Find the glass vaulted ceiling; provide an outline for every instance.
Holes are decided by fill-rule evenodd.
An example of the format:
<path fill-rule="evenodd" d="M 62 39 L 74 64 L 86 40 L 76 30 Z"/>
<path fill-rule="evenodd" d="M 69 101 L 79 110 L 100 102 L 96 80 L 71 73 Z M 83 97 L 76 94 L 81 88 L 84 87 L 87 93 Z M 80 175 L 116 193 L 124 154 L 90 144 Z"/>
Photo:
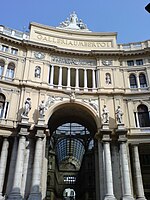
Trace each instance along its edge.
<path fill-rule="evenodd" d="M 58 127 L 55 132 L 55 136 L 57 139 L 56 148 L 57 156 L 57 160 L 60 167 L 61 165 L 61 168 L 76 170 L 78 170 L 80 167 L 82 162 L 83 156 L 85 152 L 84 140 L 84 136 L 87 136 L 91 133 L 85 127 L 77 123 L 67 123 Z"/>

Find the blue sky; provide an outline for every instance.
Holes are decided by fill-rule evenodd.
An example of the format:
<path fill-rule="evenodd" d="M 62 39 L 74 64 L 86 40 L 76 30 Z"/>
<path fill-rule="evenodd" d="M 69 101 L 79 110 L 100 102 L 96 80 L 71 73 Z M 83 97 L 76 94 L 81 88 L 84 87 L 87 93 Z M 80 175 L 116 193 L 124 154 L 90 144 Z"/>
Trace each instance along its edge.
<path fill-rule="evenodd" d="M 150 14 L 144 9 L 147 4 L 150 3 L 150 0 L 86 0 L 45 0 L 41 1 L 37 0 L 27 0 L 23 1 L 19 0 L 1 0 L 0 24 L 14 29 L 23 30 L 23 26 L 24 27 L 28 28 L 30 22 L 35 22 L 51 26 L 58 26 L 60 22 L 64 21 L 69 16 L 72 11 L 76 11 L 78 18 L 83 20 L 84 23 L 86 23 L 89 29 L 95 32 L 118 32 L 118 43 L 122 43 L 135 42 L 142 41 L 150 39 Z"/>

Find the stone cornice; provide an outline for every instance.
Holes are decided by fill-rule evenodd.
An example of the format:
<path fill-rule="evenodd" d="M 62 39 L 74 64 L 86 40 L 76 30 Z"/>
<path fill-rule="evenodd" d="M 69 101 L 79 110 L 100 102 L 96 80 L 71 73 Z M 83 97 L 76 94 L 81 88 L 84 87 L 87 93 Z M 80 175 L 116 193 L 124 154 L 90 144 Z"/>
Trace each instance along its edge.
<path fill-rule="evenodd" d="M 5 41 L 15 43 L 21 46 L 21 47 L 25 47 L 25 48 L 29 47 L 33 47 L 35 48 L 49 50 L 55 53 L 67 54 L 80 55 L 85 55 L 97 57 L 98 56 L 111 56 L 109 55 L 123 57 L 141 55 L 145 55 L 150 53 L 150 49 L 149 47 L 141 49 L 133 50 L 115 49 L 110 49 L 102 50 L 104 49 L 96 50 L 89 50 L 91 51 L 80 50 L 61 48 L 54 45 L 49 45 L 35 42 L 28 40 L 20 40 L 16 38 L 14 38 L 10 36 L 5 35 L 0 33 L 0 39 L 5 40 Z M 111 35 L 113 33 L 111 33 L 107 35 Z M 65 31 L 66 33 L 66 30 L 62 30 Z M 92 34 L 94 34 L 93 32 Z"/>

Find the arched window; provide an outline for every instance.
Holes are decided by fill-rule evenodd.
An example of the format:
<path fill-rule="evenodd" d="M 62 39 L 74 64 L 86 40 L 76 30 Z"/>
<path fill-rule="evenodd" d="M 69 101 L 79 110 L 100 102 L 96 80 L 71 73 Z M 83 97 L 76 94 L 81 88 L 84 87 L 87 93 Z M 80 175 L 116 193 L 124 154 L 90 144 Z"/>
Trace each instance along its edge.
<path fill-rule="evenodd" d="M 129 77 L 130 84 L 130 88 L 137 88 L 137 83 L 136 76 L 133 74 L 132 73 Z"/>
<path fill-rule="evenodd" d="M 4 113 L 5 101 L 5 96 L 2 94 L 0 94 L 0 118 L 2 118 Z"/>
<path fill-rule="evenodd" d="M 142 127 L 150 127 L 150 123 L 149 114 L 147 106 L 146 106 L 142 104 L 143 105 L 139 105 L 137 109 L 138 113 L 139 126 Z"/>
<path fill-rule="evenodd" d="M 5 65 L 4 61 L 0 60 L 0 79 L 2 77 L 4 69 L 4 65 Z"/>
<path fill-rule="evenodd" d="M 13 63 L 10 63 L 7 68 L 6 75 L 6 79 L 9 80 L 13 79 L 14 78 L 14 74 L 15 66 Z"/>
<path fill-rule="evenodd" d="M 141 73 L 139 76 L 140 87 L 142 88 L 147 87 L 146 79 L 145 74 Z"/>

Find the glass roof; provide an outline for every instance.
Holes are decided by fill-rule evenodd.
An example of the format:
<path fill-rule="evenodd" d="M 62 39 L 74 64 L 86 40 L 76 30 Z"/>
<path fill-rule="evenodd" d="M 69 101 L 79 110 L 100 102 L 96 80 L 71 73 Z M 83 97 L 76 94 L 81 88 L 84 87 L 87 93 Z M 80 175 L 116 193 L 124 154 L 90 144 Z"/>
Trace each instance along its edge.
<path fill-rule="evenodd" d="M 58 164 L 64 166 L 68 167 L 68 169 L 72 169 L 76 170 L 80 168 L 85 151 L 83 136 L 91 134 L 90 133 L 87 129 L 87 128 L 77 123 L 67 123 L 58 127 L 55 132 L 55 136 L 57 139 L 56 146 L 57 158 Z M 77 135 L 79 136 L 79 135 L 83 137 L 76 137 Z"/>
<path fill-rule="evenodd" d="M 72 135 L 80 134 L 81 135 L 86 135 L 91 133 L 83 126 L 77 123 L 67 123 L 65 124 L 64 124 L 58 127 L 56 131 L 54 132 L 57 134 Z"/>

